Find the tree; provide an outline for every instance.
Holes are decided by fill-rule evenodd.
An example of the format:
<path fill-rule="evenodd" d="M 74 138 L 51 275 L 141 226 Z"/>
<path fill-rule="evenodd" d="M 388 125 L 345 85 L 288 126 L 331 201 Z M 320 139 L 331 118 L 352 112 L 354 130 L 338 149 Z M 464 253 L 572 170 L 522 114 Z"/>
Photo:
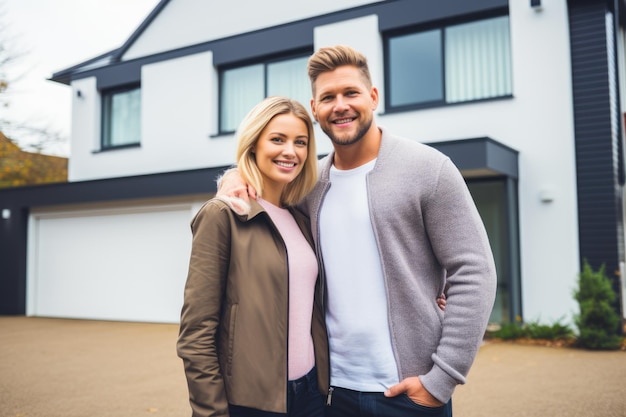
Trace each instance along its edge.
<path fill-rule="evenodd" d="M 67 158 L 60 157 L 22 151 L 14 142 L 7 138 L 0 132 L 0 188 L 13 187 L 58 182 L 67 182 L 67 175 L 68 162 Z"/>
<path fill-rule="evenodd" d="M 4 3 L 0 0 L 0 108 L 8 108 L 10 105 L 10 98 L 13 93 L 13 87 L 26 74 L 11 75 L 11 70 L 28 52 L 20 49 L 17 43 L 17 38 L 10 33 L 10 25 L 6 24 L 8 20 Z M 59 132 L 49 127 L 8 119 L 4 112 L 0 112 L 0 131 L 11 138 L 15 141 L 24 142 L 28 139 L 27 149 L 40 153 L 53 145 L 65 142 L 66 138 Z"/>

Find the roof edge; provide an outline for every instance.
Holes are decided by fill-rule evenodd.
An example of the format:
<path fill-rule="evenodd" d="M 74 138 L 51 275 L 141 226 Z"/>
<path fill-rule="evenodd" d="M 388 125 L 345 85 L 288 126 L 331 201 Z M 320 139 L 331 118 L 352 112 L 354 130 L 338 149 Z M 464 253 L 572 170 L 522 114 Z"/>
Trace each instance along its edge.
<path fill-rule="evenodd" d="M 131 35 L 121 47 L 117 49 L 113 56 L 113 61 L 116 62 L 120 60 L 123 55 L 141 35 L 145 30 L 160 13 L 169 2 L 171 0 L 161 0 L 153 10 L 149 14 L 135 31 Z"/>
<path fill-rule="evenodd" d="M 125 42 L 122 46 L 100 55 L 65 69 L 55 72 L 48 80 L 67 85 L 70 85 L 73 75 L 80 71 L 81 69 L 107 57 L 111 58 L 111 63 L 115 63 L 120 61 L 122 56 L 139 37 L 152 22 L 167 4 L 171 0 L 161 0 L 153 10 L 148 15 L 138 27 Z"/>

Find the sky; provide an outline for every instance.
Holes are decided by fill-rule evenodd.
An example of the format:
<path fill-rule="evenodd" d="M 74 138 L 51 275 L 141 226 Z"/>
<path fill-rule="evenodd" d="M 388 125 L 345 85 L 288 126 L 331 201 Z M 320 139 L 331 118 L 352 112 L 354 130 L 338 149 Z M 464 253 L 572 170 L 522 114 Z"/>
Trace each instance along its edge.
<path fill-rule="evenodd" d="M 9 103 L 8 108 L 0 108 L 1 118 L 57 132 L 69 140 L 71 121 L 71 101 L 70 86 L 47 80 L 55 73 L 122 46 L 156 6 L 160 0 L 0 0 L 0 41 L 7 43 L 21 57 L 6 69 L 11 81 L 6 97 Z M 52 155 L 69 156 L 69 144 L 67 143 L 43 151 Z M 28 145 L 29 140 L 24 137 L 13 137 L 22 148 Z"/>

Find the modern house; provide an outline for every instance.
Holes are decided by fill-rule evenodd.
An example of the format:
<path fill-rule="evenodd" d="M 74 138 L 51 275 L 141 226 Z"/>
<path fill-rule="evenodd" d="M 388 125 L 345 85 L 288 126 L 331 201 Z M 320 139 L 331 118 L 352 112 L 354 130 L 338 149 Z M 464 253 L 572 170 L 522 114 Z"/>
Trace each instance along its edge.
<path fill-rule="evenodd" d="M 625 261 L 624 210 L 624 120 L 626 76 L 625 46 L 626 0 L 457 0 L 317 1 L 313 2 L 233 0 L 219 3 L 190 0 L 162 0 L 121 48 L 54 74 L 51 79 L 72 89 L 72 123 L 69 183 L 0 190 L 0 314 L 138 321 L 178 322 L 191 241 L 189 222 L 201 204 L 215 192 L 215 177 L 234 162 L 235 147 L 234 130 L 245 113 L 266 95 L 284 94 L 308 103 L 310 91 L 305 69 L 308 56 L 319 47 L 346 43 L 365 53 L 381 97 L 376 122 L 397 134 L 429 144 L 450 156 L 465 178 L 487 228 L 498 268 L 498 291 L 491 321 L 536 320 L 543 322 L 570 321 L 578 309 L 572 294 L 584 258 L 596 269 L 603 263 L 621 299 L 615 307 L 623 315 Z M 318 151 L 321 156 L 333 148 L 318 130 Z"/>

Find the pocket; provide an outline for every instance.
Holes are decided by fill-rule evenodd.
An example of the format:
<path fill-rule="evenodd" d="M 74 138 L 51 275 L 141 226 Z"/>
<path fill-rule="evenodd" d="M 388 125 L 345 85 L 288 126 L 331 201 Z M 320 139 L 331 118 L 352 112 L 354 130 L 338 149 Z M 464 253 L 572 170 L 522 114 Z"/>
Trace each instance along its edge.
<path fill-rule="evenodd" d="M 409 407 L 418 413 L 412 415 L 419 416 L 445 416 L 445 404 L 441 406 L 435 407 L 431 407 L 415 403 L 405 392 L 398 397 L 402 398 L 404 403 Z"/>

